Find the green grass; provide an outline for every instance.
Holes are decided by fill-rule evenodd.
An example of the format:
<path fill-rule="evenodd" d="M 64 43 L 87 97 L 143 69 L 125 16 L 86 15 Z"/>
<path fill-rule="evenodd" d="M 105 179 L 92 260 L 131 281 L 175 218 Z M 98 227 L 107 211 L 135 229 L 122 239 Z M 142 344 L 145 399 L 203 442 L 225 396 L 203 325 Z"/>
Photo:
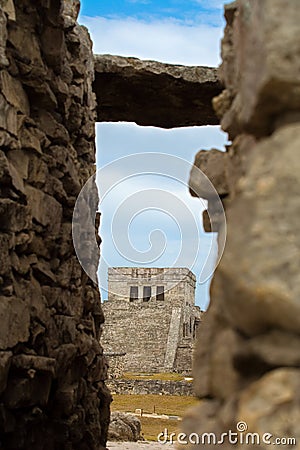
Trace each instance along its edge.
<path fill-rule="evenodd" d="M 112 411 L 133 412 L 137 409 L 142 409 L 144 413 L 151 413 L 171 415 L 182 417 L 188 408 L 199 403 L 195 397 L 189 396 L 180 396 L 158 395 L 148 394 L 150 395 L 139 395 L 133 394 L 131 395 L 113 395 L 113 401 L 111 407 Z M 166 427 L 170 432 L 178 432 L 179 422 L 178 420 L 163 419 L 159 418 L 147 417 L 140 417 L 142 428 L 142 434 L 146 440 L 152 441 L 156 441 L 159 433 L 163 432 Z"/>
<path fill-rule="evenodd" d="M 145 440 L 152 441 L 157 441 L 157 437 L 160 433 L 164 432 L 165 428 L 167 428 L 169 433 L 175 432 L 177 435 L 179 422 L 175 420 L 163 419 L 158 419 L 146 417 L 141 417 L 142 435 Z"/>
<path fill-rule="evenodd" d="M 135 412 L 135 409 L 142 409 L 144 413 L 153 413 L 171 415 L 182 417 L 186 410 L 191 406 L 195 405 L 199 402 L 195 397 L 189 396 L 180 396 L 158 395 L 151 394 L 147 395 L 142 395 L 132 394 L 130 395 L 113 395 L 113 401 L 111 407 L 112 411 Z"/>
<path fill-rule="evenodd" d="M 122 379 L 133 380 L 152 380 L 173 381 L 183 381 L 185 377 L 181 374 L 175 373 L 164 373 L 146 374 L 130 372 L 129 372 L 122 374 Z"/>

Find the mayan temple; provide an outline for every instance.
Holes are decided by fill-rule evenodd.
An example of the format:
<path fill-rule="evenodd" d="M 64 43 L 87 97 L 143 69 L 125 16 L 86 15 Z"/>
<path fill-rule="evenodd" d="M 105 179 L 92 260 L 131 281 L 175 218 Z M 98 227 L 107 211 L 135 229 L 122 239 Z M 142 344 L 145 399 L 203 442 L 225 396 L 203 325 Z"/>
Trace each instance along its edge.
<path fill-rule="evenodd" d="M 201 312 L 199 307 L 195 306 L 195 286 L 196 280 L 194 274 L 186 268 L 130 268 L 117 267 L 108 269 L 108 301 L 103 302 L 103 309 L 105 316 L 105 323 L 101 341 L 106 352 L 125 352 L 124 371 L 143 372 L 170 372 L 175 371 L 188 374 L 192 369 L 192 354 L 197 331 L 201 318 Z"/>

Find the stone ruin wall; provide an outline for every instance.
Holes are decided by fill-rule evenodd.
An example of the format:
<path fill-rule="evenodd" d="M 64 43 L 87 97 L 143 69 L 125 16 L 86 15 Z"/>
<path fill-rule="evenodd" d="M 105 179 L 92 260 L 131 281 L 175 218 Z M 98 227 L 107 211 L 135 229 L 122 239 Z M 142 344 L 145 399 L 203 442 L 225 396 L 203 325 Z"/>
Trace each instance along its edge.
<path fill-rule="evenodd" d="M 179 343 L 178 348 L 177 346 L 176 356 L 174 364 L 174 371 L 187 375 L 192 375 L 193 360 L 195 349 L 195 344 L 197 337 L 198 332 L 202 325 L 202 319 L 201 322 L 197 328 L 196 337 L 192 344 L 183 342 Z"/>
<path fill-rule="evenodd" d="M 124 374 L 125 360 L 126 353 L 122 352 L 116 353 L 118 352 L 114 352 L 108 353 L 106 350 L 105 354 L 108 364 L 108 370 L 107 377 L 108 375 L 108 380 L 113 380 L 118 378 L 122 378 L 123 374 Z"/>
<path fill-rule="evenodd" d="M 195 391 L 202 402 L 186 416 L 183 427 L 185 431 L 198 433 L 236 431 L 239 420 L 247 423 L 249 432 L 270 433 L 275 437 L 297 438 L 297 445 L 282 445 L 277 448 L 299 448 L 300 442 L 300 294 L 299 272 L 300 262 L 300 177 L 300 69 L 299 63 L 300 47 L 299 34 L 300 10 L 298 2 L 279 0 L 239 0 L 225 7 L 226 26 L 222 46 L 222 63 L 219 73 L 225 89 L 213 102 L 221 121 L 221 125 L 232 141 L 225 154 L 213 149 L 209 154 L 201 152 L 196 155 L 195 164 L 207 174 L 223 199 L 227 220 L 227 240 L 224 254 L 214 277 L 211 292 L 212 300 L 199 334 L 194 367 Z M 218 226 L 218 217 L 214 215 L 214 205 L 207 200 L 212 222 L 206 225 Z M 209 449 L 209 445 L 183 445 L 185 449 Z M 251 445 L 252 450 L 267 449 L 270 445 L 261 443 Z M 226 448 L 247 449 L 249 445 L 230 445 L 227 441 Z M 195 182 L 192 171 L 190 182 L 191 191 Z"/>
<path fill-rule="evenodd" d="M 195 293 L 196 279 L 194 274 L 185 268 L 140 268 L 114 267 L 108 269 L 108 301 L 112 304 L 126 304 L 129 302 L 130 286 L 138 286 L 138 299 L 134 301 L 134 304 L 140 304 L 146 306 L 142 299 L 143 295 L 143 286 L 151 286 L 151 299 L 147 304 L 154 307 L 157 303 L 156 296 L 156 286 L 160 285 L 164 285 L 164 300 L 161 304 L 180 307 L 185 306 L 195 307 Z"/>
<path fill-rule="evenodd" d="M 193 382 L 183 380 L 182 381 L 160 380 L 144 380 L 138 379 L 134 380 L 124 379 L 113 379 L 106 382 L 113 396 L 114 394 L 125 395 L 166 395 L 189 396 L 194 396 Z"/>
<path fill-rule="evenodd" d="M 190 373 L 192 366 L 193 336 L 193 323 L 200 320 L 200 308 L 195 306 L 195 277 L 188 269 L 180 268 L 167 269 L 145 268 L 109 268 L 108 283 L 109 289 L 108 301 L 103 302 L 103 308 L 105 319 L 101 341 L 106 353 L 110 354 L 124 352 L 124 372 L 147 372 L 151 373 L 175 371 L 183 373 Z M 152 296 L 149 302 L 143 302 L 141 296 L 144 285 L 152 285 Z M 139 285 L 139 299 L 129 302 L 130 285 Z M 157 285 L 165 285 L 164 301 L 158 301 L 155 297 L 155 289 Z M 188 335 L 183 335 L 184 325 Z M 192 325 L 192 330 L 190 333 L 190 321 Z"/>
<path fill-rule="evenodd" d="M 131 306 L 129 303 L 125 305 L 119 305 L 113 308 L 110 307 L 109 302 L 104 302 L 103 306 L 105 318 L 105 323 L 103 337 L 101 340 L 102 345 L 108 353 L 119 351 L 125 353 L 124 360 L 124 372 L 155 372 L 164 370 L 164 361 L 166 345 L 172 309 L 162 306 L 158 306 L 155 310 L 147 306 Z"/>
<path fill-rule="evenodd" d="M 87 30 L 75 24 L 79 8 L 79 1 L 39 0 L 2 0 L 0 12 L 0 172 L 1 187 L 0 206 L 0 322 L 0 449 L 104 449 L 109 418 L 110 395 L 104 384 L 107 366 L 99 342 L 99 329 L 103 319 L 98 290 L 83 273 L 74 251 L 71 232 L 71 221 L 76 197 L 84 183 L 94 173 L 95 151 L 95 96 L 92 90 L 94 75 L 92 46 Z"/>

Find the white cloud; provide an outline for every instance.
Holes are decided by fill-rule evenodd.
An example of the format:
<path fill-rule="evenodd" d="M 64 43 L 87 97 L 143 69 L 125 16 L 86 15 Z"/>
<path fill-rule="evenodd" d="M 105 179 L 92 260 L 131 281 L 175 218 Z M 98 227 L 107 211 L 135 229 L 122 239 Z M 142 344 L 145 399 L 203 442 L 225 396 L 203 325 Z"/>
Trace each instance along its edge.
<path fill-rule="evenodd" d="M 142 59 L 150 59 L 175 64 L 217 66 L 220 61 L 220 41 L 223 32 L 221 27 L 219 28 L 203 24 L 197 25 L 189 25 L 185 23 L 174 19 L 152 20 L 148 22 L 131 18 L 113 18 L 109 19 L 101 17 L 89 17 L 81 16 L 81 22 L 89 28 L 94 44 L 94 53 L 102 54 L 104 53 L 138 57 Z"/>
<path fill-rule="evenodd" d="M 149 152 L 168 153 L 172 155 L 180 157 L 188 161 L 192 164 L 196 153 L 201 149 L 219 148 L 224 150 L 224 146 L 227 141 L 227 136 L 218 126 L 186 127 L 167 130 L 153 127 L 142 127 L 135 124 L 122 122 L 123 123 L 101 123 L 97 124 L 97 161 L 98 165 L 103 166 L 108 163 L 126 155 Z"/>

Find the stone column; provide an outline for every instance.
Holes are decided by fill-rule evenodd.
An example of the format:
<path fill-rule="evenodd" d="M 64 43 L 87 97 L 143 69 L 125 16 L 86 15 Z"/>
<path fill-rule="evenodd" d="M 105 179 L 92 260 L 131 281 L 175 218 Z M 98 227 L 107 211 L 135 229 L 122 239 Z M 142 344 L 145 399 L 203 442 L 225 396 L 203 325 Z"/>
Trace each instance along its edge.
<path fill-rule="evenodd" d="M 80 1 L 4 0 L 0 2 L 0 165 L 1 192 L 0 199 L 0 321 L 0 447 L 8 449 L 104 449 L 109 418 L 110 395 L 104 383 L 107 366 L 98 340 L 100 325 L 103 321 L 98 288 L 86 276 L 77 260 L 73 247 L 71 229 L 72 214 L 77 195 L 85 182 L 94 173 L 95 151 L 95 117 L 96 103 L 93 91 L 94 66 L 91 41 L 86 29 L 76 23 Z"/>

